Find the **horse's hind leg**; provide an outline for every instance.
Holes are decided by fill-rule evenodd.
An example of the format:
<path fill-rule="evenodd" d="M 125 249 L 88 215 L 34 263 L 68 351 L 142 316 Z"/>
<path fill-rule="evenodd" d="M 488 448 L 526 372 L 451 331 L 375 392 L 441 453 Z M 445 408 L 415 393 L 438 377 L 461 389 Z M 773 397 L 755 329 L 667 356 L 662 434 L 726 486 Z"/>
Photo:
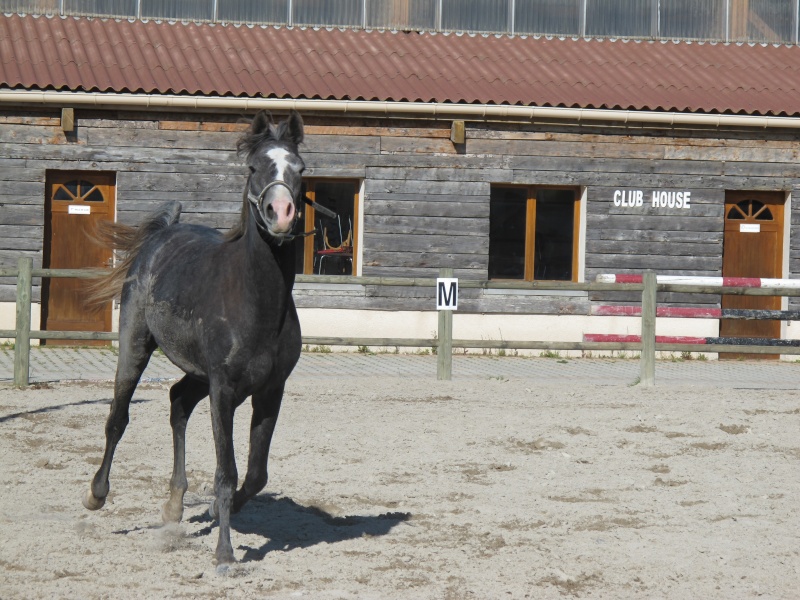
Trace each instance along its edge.
<path fill-rule="evenodd" d="M 267 467 L 269 450 L 280 409 L 284 388 L 282 384 L 279 389 L 271 390 L 266 393 L 254 395 L 252 399 L 253 412 L 251 421 L 249 453 L 247 474 L 241 487 L 234 496 L 232 509 L 234 513 L 239 511 L 245 503 L 259 492 L 266 486 L 268 479 L 268 471 Z"/>
<path fill-rule="evenodd" d="M 114 396 L 105 428 L 106 440 L 104 455 L 100 466 L 93 479 L 90 487 L 83 499 L 83 505 L 90 510 L 97 510 L 103 506 L 109 491 L 109 477 L 114 453 L 129 421 L 129 405 L 138 382 L 148 363 L 150 357 L 156 346 L 151 336 L 147 334 L 142 336 L 136 344 L 131 343 L 131 336 L 126 336 L 127 340 L 120 339 L 120 351 L 115 381 Z"/>
<path fill-rule="evenodd" d="M 188 486 L 185 470 L 185 433 L 188 420 L 194 408 L 209 392 L 209 387 L 207 383 L 187 375 L 172 387 L 170 391 L 171 408 L 170 421 L 173 432 L 174 463 L 172 477 L 170 483 L 170 499 L 163 505 L 162 516 L 164 522 L 179 522 L 183 515 L 183 499 Z"/>

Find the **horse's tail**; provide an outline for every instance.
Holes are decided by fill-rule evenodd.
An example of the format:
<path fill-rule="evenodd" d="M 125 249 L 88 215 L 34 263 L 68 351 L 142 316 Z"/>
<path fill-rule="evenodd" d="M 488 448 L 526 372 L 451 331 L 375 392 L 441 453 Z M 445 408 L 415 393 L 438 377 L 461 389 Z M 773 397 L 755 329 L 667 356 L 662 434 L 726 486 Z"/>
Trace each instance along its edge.
<path fill-rule="evenodd" d="M 91 280 L 87 287 L 87 300 L 89 304 L 100 304 L 120 297 L 129 269 L 145 242 L 155 234 L 179 221 L 182 205 L 176 201 L 166 203 L 149 215 L 136 227 L 108 221 L 98 221 L 94 234 L 94 241 L 107 248 L 111 248 L 119 259 L 110 271 L 103 270 L 103 275 Z"/>

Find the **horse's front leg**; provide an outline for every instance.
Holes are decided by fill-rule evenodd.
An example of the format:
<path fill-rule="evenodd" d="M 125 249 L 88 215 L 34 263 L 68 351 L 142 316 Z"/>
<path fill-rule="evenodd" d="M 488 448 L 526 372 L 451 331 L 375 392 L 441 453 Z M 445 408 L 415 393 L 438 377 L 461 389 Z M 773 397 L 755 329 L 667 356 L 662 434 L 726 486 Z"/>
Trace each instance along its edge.
<path fill-rule="evenodd" d="M 170 400 L 171 404 L 170 421 L 173 433 L 173 444 L 174 456 L 173 471 L 170 483 L 170 498 L 164 505 L 162 511 L 163 522 L 179 522 L 183 515 L 183 499 L 188 486 L 185 471 L 185 436 L 188 419 L 196 406 L 210 391 L 207 383 L 193 378 L 187 375 L 172 387 L 170 391 Z"/>
<path fill-rule="evenodd" d="M 249 450 L 247 474 L 241 487 L 234 496 L 232 509 L 234 513 L 238 512 L 246 502 L 262 490 L 266 486 L 268 479 L 268 470 L 267 466 L 270 445 L 280 409 L 284 388 L 283 384 L 278 387 L 252 396 L 252 402 L 253 412 L 251 422 Z"/>
<path fill-rule="evenodd" d="M 219 536 L 215 555 L 217 565 L 223 565 L 235 562 L 230 536 L 230 519 L 232 502 L 238 478 L 233 445 L 233 421 L 235 408 L 239 403 L 230 389 L 212 385 L 211 390 L 211 409 L 213 436 L 215 441 L 217 464 L 215 476 L 215 500 L 209 509 L 212 517 L 219 518 Z"/>

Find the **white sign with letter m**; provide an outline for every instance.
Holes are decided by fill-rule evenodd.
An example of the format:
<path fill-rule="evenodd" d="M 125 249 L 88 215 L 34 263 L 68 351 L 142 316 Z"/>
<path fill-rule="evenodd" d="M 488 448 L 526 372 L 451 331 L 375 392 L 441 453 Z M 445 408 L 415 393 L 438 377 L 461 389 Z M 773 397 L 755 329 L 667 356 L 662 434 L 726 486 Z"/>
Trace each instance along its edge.
<path fill-rule="evenodd" d="M 437 310 L 457 310 L 458 298 L 458 278 L 437 278 Z"/>

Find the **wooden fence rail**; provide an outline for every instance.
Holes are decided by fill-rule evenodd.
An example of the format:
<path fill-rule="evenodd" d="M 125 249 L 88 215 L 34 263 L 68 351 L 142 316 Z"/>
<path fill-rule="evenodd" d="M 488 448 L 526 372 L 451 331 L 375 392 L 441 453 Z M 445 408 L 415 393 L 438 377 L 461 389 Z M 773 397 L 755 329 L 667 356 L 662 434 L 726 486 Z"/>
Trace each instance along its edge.
<path fill-rule="evenodd" d="M 467 349 L 577 351 L 640 351 L 640 384 L 647 387 L 655 384 L 655 352 L 699 352 L 771 354 L 800 355 L 800 347 L 767 345 L 695 344 L 656 343 L 656 292 L 704 293 L 712 294 L 800 296 L 800 289 L 734 287 L 657 283 L 655 272 L 647 271 L 640 283 L 527 282 L 459 281 L 460 289 L 471 289 L 603 291 L 633 291 L 642 293 L 641 317 L 642 333 L 640 342 L 558 342 L 550 341 L 453 339 L 452 311 L 440 311 L 437 335 L 433 338 L 369 338 L 303 336 L 303 344 L 321 346 L 423 347 L 435 349 L 437 353 L 437 378 L 450 380 L 452 374 L 452 348 Z M 0 331 L 0 338 L 15 338 L 14 385 L 21 387 L 29 385 L 30 343 L 31 339 L 118 340 L 118 332 L 39 331 L 31 329 L 31 306 L 33 277 L 94 278 L 103 272 L 98 269 L 33 269 L 31 258 L 20 258 L 17 268 L 0 268 L 0 277 L 17 277 L 16 329 Z M 433 304 L 436 278 L 373 277 L 297 275 L 297 283 L 357 284 L 366 286 L 427 287 L 432 289 L 431 300 Z M 440 277 L 452 277 L 452 270 L 443 268 Z"/>

